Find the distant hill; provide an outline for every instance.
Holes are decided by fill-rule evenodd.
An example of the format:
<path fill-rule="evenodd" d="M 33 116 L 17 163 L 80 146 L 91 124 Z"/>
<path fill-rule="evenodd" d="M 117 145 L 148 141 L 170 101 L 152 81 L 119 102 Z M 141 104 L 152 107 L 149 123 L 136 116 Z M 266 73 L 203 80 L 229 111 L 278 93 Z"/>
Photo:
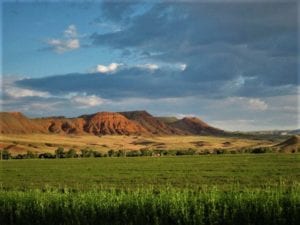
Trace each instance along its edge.
<path fill-rule="evenodd" d="M 299 152 L 300 150 L 300 136 L 296 135 L 294 135 L 286 140 L 274 146 L 274 147 L 279 148 L 280 151 L 289 152 Z"/>
<path fill-rule="evenodd" d="M 190 133 L 188 134 L 201 135 L 220 135 L 225 133 L 224 131 L 217 128 L 211 126 L 204 122 L 198 118 L 194 117 L 186 117 L 178 121 L 172 122 L 167 124 L 170 125 L 170 126 L 184 131 Z"/>
<path fill-rule="evenodd" d="M 157 118 L 145 111 L 130 111 L 128 112 L 100 112 L 93 114 L 79 116 L 74 118 L 56 117 L 36 118 L 32 119 L 28 118 L 19 112 L 4 112 L 0 113 L 0 133 L 5 134 L 18 134 L 41 133 L 74 134 L 112 135 L 219 135 L 225 133 L 222 130 L 212 127 L 199 119 L 194 117 L 187 117 L 182 119 L 178 119 L 174 117 L 159 117 Z"/>
<path fill-rule="evenodd" d="M 288 131 L 288 134 L 295 135 L 300 135 L 300 129 L 295 129 L 297 130 L 292 130 Z"/>
<path fill-rule="evenodd" d="M 18 133 L 22 134 L 31 133 L 46 133 L 47 131 L 39 124 L 29 119 L 21 113 L 19 112 L 0 112 L 0 133 L 5 134 L 13 134 Z"/>

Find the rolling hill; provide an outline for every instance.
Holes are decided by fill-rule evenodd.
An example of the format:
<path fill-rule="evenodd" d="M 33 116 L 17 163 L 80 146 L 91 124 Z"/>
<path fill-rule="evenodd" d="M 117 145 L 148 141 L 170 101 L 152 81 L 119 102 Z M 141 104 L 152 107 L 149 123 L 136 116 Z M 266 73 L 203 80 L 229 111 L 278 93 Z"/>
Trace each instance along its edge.
<path fill-rule="evenodd" d="M 168 135 L 219 135 L 224 133 L 224 131 L 213 127 L 195 117 L 179 119 L 172 117 L 163 117 L 157 118 L 145 111 L 131 111 L 127 112 L 99 112 L 94 114 L 84 115 L 75 118 L 55 117 L 37 118 L 31 119 L 19 112 L 0 112 L 0 133 L 5 134 L 19 134 L 42 133 L 66 134 L 70 134 L 115 135 L 155 135 L 159 136 Z"/>
<path fill-rule="evenodd" d="M 280 151 L 287 152 L 296 152 L 300 151 L 300 136 L 296 135 L 293 135 L 293 136 L 282 142 L 274 146 L 274 147 L 279 148 Z"/>
<path fill-rule="evenodd" d="M 177 129 L 182 130 L 190 134 L 197 135 L 220 135 L 225 133 L 224 131 L 217 128 L 211 126 L 204 122 L 198 118 L 194 117 L 186 117 L 182 119 L 174 122 L 168 123 L 168 125 L 172 127 Z"/>

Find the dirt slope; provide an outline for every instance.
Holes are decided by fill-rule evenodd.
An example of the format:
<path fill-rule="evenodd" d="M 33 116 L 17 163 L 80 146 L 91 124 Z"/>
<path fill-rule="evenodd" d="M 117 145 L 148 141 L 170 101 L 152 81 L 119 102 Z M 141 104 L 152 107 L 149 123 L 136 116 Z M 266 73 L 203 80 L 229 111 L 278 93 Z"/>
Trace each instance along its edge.
<path fill-rule="evenodd" d="M 274 146 L 275 147 L 279 148 L 281 150 L 279 151 L 290 152 L 299 152 L 300 150 L 300 136 L 296 135 L 293 136 L 282 142 Z"/>
<path fill-rule="evenodd" d="M 47 131 L 41 126 L 30 119 L 24 116 L 22 113 L 18 112 L 0 112 L 0 133 L 5 134 L 11 134 L 18 133 L 22 134 L 37 133 L 47 133 Z"/>

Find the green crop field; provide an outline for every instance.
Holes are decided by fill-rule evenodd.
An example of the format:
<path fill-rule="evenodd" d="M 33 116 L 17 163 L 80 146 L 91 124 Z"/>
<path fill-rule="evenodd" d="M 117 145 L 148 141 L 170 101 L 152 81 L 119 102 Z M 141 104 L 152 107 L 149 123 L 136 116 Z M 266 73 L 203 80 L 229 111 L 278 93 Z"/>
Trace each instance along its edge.
<path fill-rule="evenodd" d="M 1 161 L 0 219 L 2 224 L 141 224 L 159 224 L 163 225 L 184 224 L 206 225 L 213 224 L 219 225 L 232 224 L 278 224 L 282 225 L 291 224 L 295 225 L 300 223 L 300 154 L 230 154 L 228 155 L 210 155 L 173 157 L 97 158 L 33 160 L 11 160 Z"/>

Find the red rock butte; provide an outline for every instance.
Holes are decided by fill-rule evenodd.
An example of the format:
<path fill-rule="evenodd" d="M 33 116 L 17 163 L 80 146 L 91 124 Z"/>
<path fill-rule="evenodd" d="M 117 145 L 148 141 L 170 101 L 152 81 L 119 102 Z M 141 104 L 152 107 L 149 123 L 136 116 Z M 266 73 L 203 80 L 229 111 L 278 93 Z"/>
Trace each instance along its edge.
<path fill-rule="evenodd" d="M 128 112 L 99 112 L 94 114 L 84 115 L 73 118 L 57 117 L 35 118 L 31 119 L 19 112 L 0 112 L 0 133 L 5 134 L 19 134 L 42 133 L 72 134 L 111 135 L 220 135 L 224 134 L 224 131 L 213 127 L 204 122 L 198 118 L 192 117 L 186 117 L 182 119 L 178 119 L 173 117 L 155 117 L 145 111 L 130 111 Z"/>

